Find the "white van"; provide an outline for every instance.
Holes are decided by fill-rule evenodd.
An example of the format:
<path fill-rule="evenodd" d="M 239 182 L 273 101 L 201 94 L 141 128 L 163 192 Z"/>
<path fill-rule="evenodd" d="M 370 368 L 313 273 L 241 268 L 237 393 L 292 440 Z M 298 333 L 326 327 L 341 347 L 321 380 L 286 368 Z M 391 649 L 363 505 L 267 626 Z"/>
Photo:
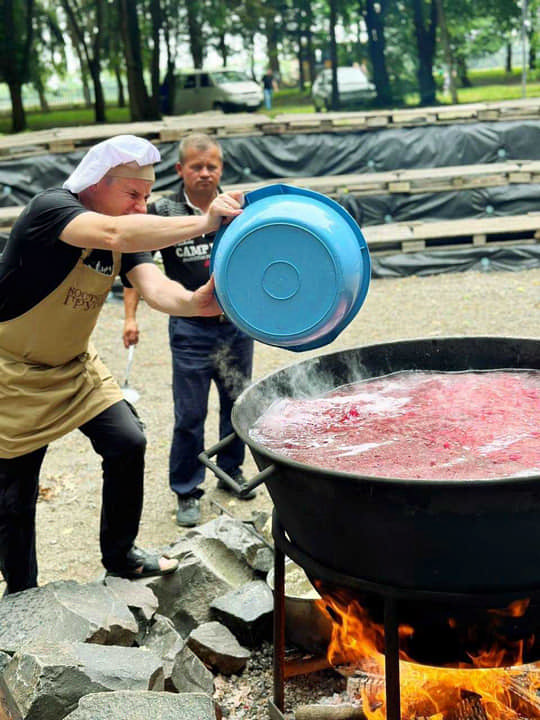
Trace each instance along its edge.
<path fill-rule="evenodd" d="M 337 67 L 337 81 L 340 105 L 342 107 L 357 107 L 376 98 L 376 86 L 368 80 L 361 68 L 354 67 Z M 316 111 L 320 112 L 323 108 L 330 109 L 332 97 L 332 72 L 330 68 L 325 68 L 317 76 L 312 87 L 312 99 Z"/>
<path fill-rule="evenodd" d="M 229 69 L 219 70 L 195 70 L 185 71 L 175 77 L 175 86 L 173 110 L 174 115 L 192 112 L 199 112 L 211 110 L 221 110 L 225 112 L 244 111 L 255 111 L 261 106 L 263 99 L 263 92 L 261 87 L 241 71 Z"/>

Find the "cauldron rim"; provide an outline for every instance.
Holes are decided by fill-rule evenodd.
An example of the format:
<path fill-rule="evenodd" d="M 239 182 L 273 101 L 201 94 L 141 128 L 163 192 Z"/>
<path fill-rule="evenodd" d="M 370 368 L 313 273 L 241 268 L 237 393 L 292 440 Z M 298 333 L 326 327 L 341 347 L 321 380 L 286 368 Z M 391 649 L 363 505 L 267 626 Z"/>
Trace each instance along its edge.
<path fill-rule="evenodd" d="M 231 417 L 233 426 L 236 433 L 246 445 L 262 456 L 266 457 L 274 464 L 303 472 L 307 470 L 314 475 L 328 475 L 329 468 L 306 464 L 274 452 L 256 441 L 242 429 L 238 420 L 238 408 L 248 395 L 280 373 L 290 371 L 310 361 L 341 355 L 349 351 L 361 350 L 366 351 L 388 345 L 395 346 L 401 343 L 427 342 L 442 343 L 467 341 L 474 342 L 493 341 L 522 343 L 526 342 L 539 342 L 538 338 L 533 337 L 497 336 L 448 336 L 405 338 L 350 347 L 314 355 L 281 367 L 256 380 L 243 390 L 234 403 Z M 453 479 L 449 478 L 403 478 L 361 474 L 338 470 L 331 468 L 332 476 L 346 479 L 350 482 L 367 483 L 377 483 L 383 485 L 399 485 L 399 487 L 420 487 L 424 485 L 433 486 L 462 488 L 474 485 L 473 487 L 526 484 L 540 480 L 540 473 L 516 476 L 508 476 L 470 479 L 466 478 Z M 538 371 L 538 367 L 524 368 L 493 367 L 488 370 L 527 370 Z M 384 376 L 383 374 L 366 378 L 371 379 Z M 469 371 L 482 370 L 473 367 Z"/>

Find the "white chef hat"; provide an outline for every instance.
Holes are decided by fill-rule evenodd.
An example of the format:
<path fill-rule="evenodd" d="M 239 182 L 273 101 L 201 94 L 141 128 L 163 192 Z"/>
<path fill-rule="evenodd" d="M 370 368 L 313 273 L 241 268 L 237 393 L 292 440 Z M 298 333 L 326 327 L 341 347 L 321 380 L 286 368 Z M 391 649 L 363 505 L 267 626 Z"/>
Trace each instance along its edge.
<path fill-rule="evenodd" d="M 69 177 L 63 184 L 63 188 L 67 189 L 74 193 L 78 193 L 100 181 L 107 174 L 112 176 L 133 177 L 154 181 L 155 177 L 153 165 L 160 161 L 160 153 L 154 145 L 145 139 L 132 135 L 119 135 L 100 142 L 89 150 Z"/>

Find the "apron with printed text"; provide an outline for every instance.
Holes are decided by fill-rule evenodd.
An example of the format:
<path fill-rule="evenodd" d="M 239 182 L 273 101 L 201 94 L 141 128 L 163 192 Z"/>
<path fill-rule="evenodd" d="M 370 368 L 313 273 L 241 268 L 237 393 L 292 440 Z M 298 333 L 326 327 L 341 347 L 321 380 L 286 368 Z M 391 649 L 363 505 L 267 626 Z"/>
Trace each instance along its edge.
<path fill-rule="evenodd" d="M 15 319 L 0 323 L 0 458 L 12 458 L 34 451 L 80 426 L 123 398 L 120 388 L 98 356 L 89 340 L 100 312 L 120 267 L 120 253 L 113 253 L 113 270 L 111 275 L 104 275 L 83 263 L 90 251 L 85 249 L 76 265 L 60 285 L 34 307 Z"/>

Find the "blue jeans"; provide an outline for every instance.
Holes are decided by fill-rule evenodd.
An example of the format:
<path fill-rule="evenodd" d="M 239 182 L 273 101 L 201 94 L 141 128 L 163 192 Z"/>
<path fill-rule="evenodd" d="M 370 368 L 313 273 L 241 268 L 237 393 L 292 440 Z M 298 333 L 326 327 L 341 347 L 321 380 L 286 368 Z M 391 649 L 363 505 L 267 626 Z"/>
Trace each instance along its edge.
<path fill-rule="evenodd" d="M 270 110 L 272 106 L 272 96 L 273 90 L 264 88 L 263 90 L 264 100 L 264 104 L 266 109 Z"/>
<path fill-rule="evenodd" d="M 174 427 L 169 462 L 169 479 L 171 490 L 178 495 L 200 497 L 204 492 L 198 487 L 204 480 L 205 469 L 197 457 L 204 448 L 204 426 L 208 408 L 208 400 L 211 381 L 215 382 L 219 397 L 219 435 L 220 439 L 233 432 L 230 416 L 235 399 L 248 383 L 252 373 L 253 341 L 231 323 L 210 319 L 170 317 L 169 322 L 169 337 L 172 356 L 174 415 Z M 245 451 L 244 445 L 238 437 L 217 454 L 217 465 L 231 476 L 236 475 L 244 459 Z"/>

